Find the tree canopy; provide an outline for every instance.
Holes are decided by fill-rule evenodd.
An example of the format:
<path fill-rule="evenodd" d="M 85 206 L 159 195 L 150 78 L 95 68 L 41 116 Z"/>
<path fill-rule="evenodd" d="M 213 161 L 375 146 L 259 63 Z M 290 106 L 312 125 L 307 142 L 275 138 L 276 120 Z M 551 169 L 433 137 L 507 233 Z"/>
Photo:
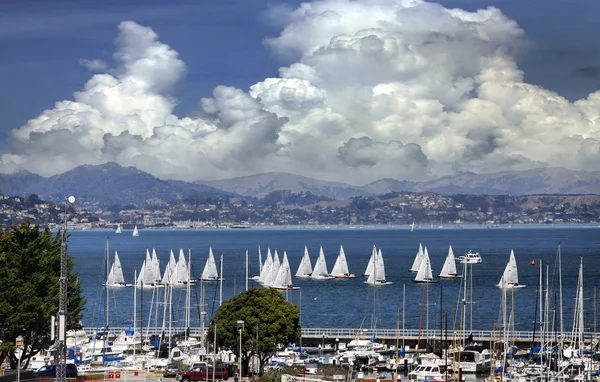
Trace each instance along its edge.
<path fill-rule="evenodd" d="M 281 293 L 276 290 L 259 288 L 246 291 L 223 303 L 214 316 L 209 328 L 208 337 L 208 342 L 211 343 L 214 336 L 214 327 L 216 322 L 217 332 L 217 347 L 229 349 L 239 356 L 239 343 L 240 339 L 237 324 L 238 319 L 244 321 L 244 327 L 241 332 L 242 344 L 242 358 L 243 370 L 248 370 L 249 359 L 256 355 L 260 359 L 261 369 L 265 362 L 275 351 L 278 345 L 287 345 L 294 342 L 300 337 L 299 310 L 297 306 L 286 301 Z"/>
<path fill-rule="evenodd" d="M 20 362 L 26 368 L 31 357 L 52 344 L 50 337 L 51 329 L 51 315 L 56 316 L 58 311 L 60 284 L 59 286 L 61 255 L 61 232 L 54 236 L 48 228 L 41 230 L 39 226 L 26 222 L 17 227 L 8 227 L 0 233 L 0 313 L 0 342 L 0 365 L 8 356 L 12 368 L 16 367 L 17 360 L 13 353 L 16 337 L 20 335 L 24 337 L 24 352 Z M 69 256 L 67 260 L 67 293 L 67 329 L 79 329 L 85 301 L 82 295 L 80 281 L 73 271 L 74 259 Z"/>

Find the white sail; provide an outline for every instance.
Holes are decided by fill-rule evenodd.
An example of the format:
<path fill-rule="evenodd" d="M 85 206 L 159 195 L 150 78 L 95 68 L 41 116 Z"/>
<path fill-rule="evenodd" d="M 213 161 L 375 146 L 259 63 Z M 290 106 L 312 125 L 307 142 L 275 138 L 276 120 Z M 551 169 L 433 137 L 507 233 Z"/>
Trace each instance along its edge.
<path fill-rule="evenodd" d="M 123 233 L 122 232 L 121 224 L 119 223 L 117 223 L 117 228 L 115 232 L 117 234 Z"/>
<path fill-rule="evenodd" d="M 180 249 L 179 256 L 176 266 L 175 272 L 173 278 L 172 284 L 174 285 L 178 284 L 182 285 L 187 283 L 188 279 L 188 268 L 183 249 Z"/>
<path fill-rule="evenodd" d="M 267 258 L 262 268 L 261 274 L 259 279 L 259 283 L 264 284 L 270 273 L 273 264 L 273 260 L 270 248 L 268 248 L 267 254 Z"/>
<path fill-rule="evenodd" d="M 373 272 L 373 266 L 375 258 L 377 254 L 377 250 L 375 245 L 374 245 L 370 259 L 364 274 L 362 275 L 366 276 L 370 276 Z"/>
<path fill-rule="evenodd" d="M 136 285 L 138 286 L 142 286 L 143 284 L 144 277 L 145 273 L 146 264 L 145 260 L 144 260 L 136 281 Z"/>
<path fill-rule="evenodd" d="M 146 266 L 144 272 L 144 276 L 143 280 L 144 286 L 149 286 L 154 285 L 155 279 L 154 263 L 152 260 L 148 250 L 146 252 L 145 264 Z"/>
<path fill-rule="evenodd" d="M 380 248 L 377 252 L 376 250 L 373 257 L 373 270 L 366 282 L 367 284 L 372 285 L 387 285 L 393 283 L 386 281 L 385 271 L 385 267 L 382 253 Z"/>
<path fill-rule="evenodd" d="M 339 254 L 332 270 L 331 275 L 338 278 L 347 278 L 354 277 L 354 275 L 350 274 L 343 246 L 341 244 Z"/>
<path fill-rule="evenodd" d="M 115 251 L 115 256 L 107 282 L 107 285 L 125 285 L 125 282 L 121 264 L 118 255 L 117 251 Z"/>
<path fill-rule="evenodd" d="M 137 225 L 136 224 L 132 233 L 132 236 L 139 236 L 139 232 L 138 231 Z"/>
<path fill-rule="evenodd" d="M 310 277 L 314 279 L 323 279 L 332 278 L 329 274 L 327 268 L 325 256 L 321 245 L 319 256 L 317 260 L 313 269 L 313 271 Z"/>
<path fill-rule="evenodd" d="M 416 276 L 414 280 L 416 282 L 433 282 L 433 276 L 429 257 L 428 252 L 426 247 L 423 253 L 423 258 Z"/>
<path fill-rule="evenodd" d="M 152 260 L 154 280 L 156 282 L 160 282 L 161 280 L 160 262 L 157 256 L 155 249 L 153 247 L 152 254 Z"/>
<path fill-rule="evenodd" d="M 449 246 L 449 251 L 442 269 L 439 275 L 439 277 L 444 278 L 451 278 L 458 277 L 461 275 L 458 275 L 456 268 L 456 263 L 453 251 L 451 246 Z"/>
<path fill-rule="evenodd" d="M 419 268 L 420 270 L 420 265 L 422 261 L 424 254 L 422 245 L 420 242 L 419 247 L 419 248 L 413 263 L 412 267 L 410 268 L 410 272 L 418 272 Z"/>
<path fill-rule="evenodd" d="M 177 264 L 176 260 L 175 259 L 173 251 L 171 249 L 170 254 L 169 262 L 167 264 L 161 283 L 165 285 L 171 284 L 173 277 Z"/>
<path fill-rule="evenodd" d="M 271 286 L 272 288 L 279 289 L 296 289 L 292 283 L 291 271 L 286 251 L 284 251 L 283 259 L 276 278 Z"/>
<path fill-rule="evenodd" d="M 526 285 L 520 285 L 518 279 L 518 272 L 517 265 L 514 253 L 515 252 L 511 249 L 510 257 L 503 274 L 497 286 L 499 287 L 514 288 L 524 287 Z"/>
<path fill-rule="evenodd" d="M 207 281 L 215 281 L 219 279 L 219 277 L 216 264 L 213 253 L 212 248 L 209 248 L 209 255 L 202 273 L 201 278 L 202 280 Z"/>
<path fill-rule="evenodd" d="M 413 232 L 414 230 L 415 224 L 414 219 L 413 221 L 410 227 L 411 227 L 410 231 Z"/>
<path fill-rule="evenodd" d="M 272 286 L 278 274 L 281 264 L 277 250 L 275 250 L 273 256 L 273 261 L 268 274 L 265 280 L 264 285 L 266 287 Z"/>
<path fill-rule="evenodd" d="M 295 276 L 301 278 L 305 278 L 309 277 L 312 273 L 312 266 L 310 258 L 309 253 L 306 246 L 305 245 L 304 254 Z"/>

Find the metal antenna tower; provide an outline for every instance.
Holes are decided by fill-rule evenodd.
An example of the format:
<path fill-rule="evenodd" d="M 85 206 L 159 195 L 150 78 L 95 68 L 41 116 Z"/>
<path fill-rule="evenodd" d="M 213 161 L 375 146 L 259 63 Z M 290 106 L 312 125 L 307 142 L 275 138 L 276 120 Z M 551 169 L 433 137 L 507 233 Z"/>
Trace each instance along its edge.
<path fill-rule="evenodd" d="M 56 354 L 55 358 L 56 368 L 55 382 L 66 382 L 66 359 L 67 361 L 66 344 L 67 304 L 67 217 L 67 208 L 69 203 L 72 204 L 76 201 L 72 195 L 65 199 L 65 209 L 63 217 L 63 231 L 61 237 L 61 256 L 60 285 L 59 305 L 58 316 L 58 336 L 55 342 Z"/>

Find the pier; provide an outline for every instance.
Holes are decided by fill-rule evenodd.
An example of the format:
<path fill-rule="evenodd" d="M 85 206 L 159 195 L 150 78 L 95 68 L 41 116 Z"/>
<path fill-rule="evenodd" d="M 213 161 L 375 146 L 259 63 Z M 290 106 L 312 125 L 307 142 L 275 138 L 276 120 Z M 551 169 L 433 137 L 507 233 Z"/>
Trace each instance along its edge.
<path fill-rule="evenodd" d="M 339 342 L 348 342 L 353 339 L 359 338 L 366 339 L 372 339 L 374 334 L 371 329 L 349 328 L 302 328 L 302 344 L 310 346 L 315 346 L 328 344 L 333 345 Z M 396 340 L 404 340 L 406 344 L 412 347 L 419 341 L 423 342 L 433 340 L 446 340 L 446 334 L 439 330 L 399 329 L 388 329 L 382 328 L 375 331 L 376 341 L 390 345 L 395 345 Z M 545 343 L 551 342 L 556 343 L 560 337 L 560 332 L 549 332 L 543 333 L 536 331 L 534 336 L 534 331 L 511 331 L 509 335 L 510 341 L 519 347 L 527 347 L 541 343 L 543 334 Z M 473 341 L 482 343 L 487 348 L 492 341 L 499 341 L 501 334 L 499 330 L 495 332 L 491 330 L 453 331 L 448 330 L 447 341 L 452 342 L 471 335 Z M 171 329 L 159 327 L 144 328 L 144 336 L 163 335 L 183 335 L 186 331 L 185 327 L 172 327 Z M 600 333 L 587 331 L 584 335 L 584 342 L 590 344 L 594 340 L 600 338 Z M 198 327 L 190 327 L 188 334 L 193 337 L 201 337 L 203 328 Z M 107 330 L 112 336 L 132 327 L 111 327 Z M 84 328 L 87 334 L 92 337 L 96 332 L 103 333 L 105 328 L 92 329 Z M 568 344 L 572 341 L 569 337 L 570 332 L 563 332 L 563 342 Z"/>

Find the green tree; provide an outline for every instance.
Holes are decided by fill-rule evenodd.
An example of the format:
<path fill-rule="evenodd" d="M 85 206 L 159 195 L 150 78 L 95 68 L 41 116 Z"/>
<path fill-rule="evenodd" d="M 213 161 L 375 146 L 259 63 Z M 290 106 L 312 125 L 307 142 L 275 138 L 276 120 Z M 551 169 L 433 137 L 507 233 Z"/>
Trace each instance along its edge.
<path fill-rule="evenodd" d="M 214 337 L 214 328 L 216 322 L 217 332 L 217 346 L 230 350 L 239 356 L 239 346 L 240 336 L 237 325 L 238 320 L 244 321 L 244 327 L 241 332 L 242 344 L 242 367 L 246 376 L 249 362 L 253 356 L 257 356 L 260 362 L 261 374 L 266 360 L 272 356 L 279 345 L 285 346 L 296 341 L 300 337 L 299 310 L 297 306 L 286 301 L 281 292 L 276 290 L 259 288 L 246 291 L 225 302 L 217 311 L 211 322 L 208 333 L 209 343 Z"/>
<path fill-rule="evenodd" d="M 50 323 L 52 315 L 56 316 L 58 311 L 61 250 L 61 232 L 54 236 L 48 228 L 42 231 L 38 225 L 31 225 L 28 220 L 17 227 L 8 227 L 0 234 L 0 313 L 0 342 L 0 364 L 8 357 L 12 368 L 16 368 L 17 362 L 14 352 L 16 336 L 24 336 L 24 351 L 21 361 L 23 367 L 27 367 L 32 356 L 52 344 L 50 337 Z M 76 274 L 73 273 L 74 259 L 69 256 L 67 263 L 68 277 L 67 275 L 68 306 L 67 329 L 79 329 L 85 301 L 81 292 L 81 284 Z"/>

